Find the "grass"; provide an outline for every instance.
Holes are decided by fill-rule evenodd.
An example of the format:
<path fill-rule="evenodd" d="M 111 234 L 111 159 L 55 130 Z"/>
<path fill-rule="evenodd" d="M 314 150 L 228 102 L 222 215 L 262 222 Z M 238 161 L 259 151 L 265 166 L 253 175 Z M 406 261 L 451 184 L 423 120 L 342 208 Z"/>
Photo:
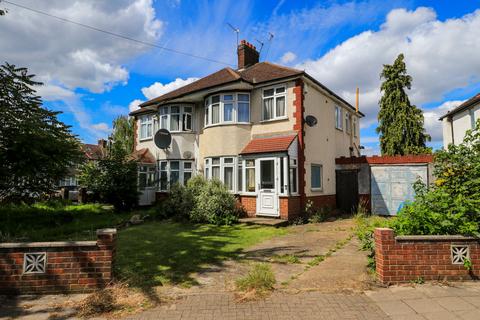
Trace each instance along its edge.
<path fill-rule="evenodd" d="M 172 284 L 184 286 L 189 286 L 197 284 L 191 274 L 200 271 L 208 264 L 221 265 L 226 259 L 235 258 L 246 248 L 269 238 L 287 233 L 285 229 L 275 228 L 264 226 L 249 226 L 240 224 L 231 226 L 199 225 L 165 221 L 150 223 L 129 228 L 121 231 L 118 236 L 118 242 L 116 264 L 116 275 L 121 279 L 125 279 L 130 285 L 144 288 L 168 284 Z"/>
<path fill-rule="evenodd" d="M 236 280 L 237 289 L 238 289 L 244 292 L 253 292 L 257 295 L 261 296 L 268 292 L 273 290 L 276 282 L 275 276 L 269 264 L 263 263 L 255 264 L 245 277 L 242 277 Z"/>
<path fill-rule="evenodd" d="M 292 254 L 284 254 L 282 255 L 273 255 L 270 259 L 270 261 L 275 263 L 290 264 L 297 264 L 302 262 L 300 260 L 296 255 Z"/>
<path fill-rule="evenodd" d="M 96 238 L 96 229 L 115 226 L 129 218 L 132 213 L 114 213 L 112 207 L 99 204 L 67 205 L 52 202 L 48 203 L 39 203 L 32 205 L 8 205 L 0 207 L 0 215 L 2 223 L 0 225 L 0 241 L 21 241 L 92 240 Z"/>

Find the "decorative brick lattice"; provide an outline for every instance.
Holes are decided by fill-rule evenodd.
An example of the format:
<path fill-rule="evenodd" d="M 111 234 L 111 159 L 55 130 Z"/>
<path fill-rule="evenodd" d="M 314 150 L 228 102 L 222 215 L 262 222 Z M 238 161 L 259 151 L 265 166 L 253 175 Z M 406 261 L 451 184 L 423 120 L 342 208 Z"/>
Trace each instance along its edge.
<path fill-rule="evenodd" d="M 24 256 L 24 262 L 23 271 L 25 274 L 38 273 L 45 273 L 46 269 L 46 260 L 47 260 L 45 251 L 44 253 L 25 253 Z"/>
<path fill-rule="evenodd" d="M 470 255 L 469 254 L 469 246 L 467 245 L 452 245 L 451 248 L 451 256 L 452 264 L 464 264 L 465 260 L 469 259 Z"/>

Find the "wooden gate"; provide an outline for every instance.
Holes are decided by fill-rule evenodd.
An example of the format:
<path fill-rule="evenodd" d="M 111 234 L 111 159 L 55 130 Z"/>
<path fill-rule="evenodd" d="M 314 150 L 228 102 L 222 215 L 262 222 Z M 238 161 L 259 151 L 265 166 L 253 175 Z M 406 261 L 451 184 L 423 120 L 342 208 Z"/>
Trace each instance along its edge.
<path fill-rule="evenodd" d="M 345 213 L 354 213 L 357 209 L 359 200 L 358 191 L 358 170 L 336 170 L 336 200 L 338 209 Z"/>

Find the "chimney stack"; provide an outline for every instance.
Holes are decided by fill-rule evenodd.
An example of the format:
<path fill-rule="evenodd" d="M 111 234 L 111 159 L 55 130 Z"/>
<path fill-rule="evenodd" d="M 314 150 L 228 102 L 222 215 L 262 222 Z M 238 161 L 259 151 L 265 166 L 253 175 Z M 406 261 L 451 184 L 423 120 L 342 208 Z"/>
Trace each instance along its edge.
<path fill-rule="evenodd" d="M 257 51 L 255 46 L 245 40 L 242 40 L 237 49 L 238 61 L 238 69 L 244 69 L 253 65 L 259 62 L 259 52 Z"/>
<path fill-rule="evenodd" d="M 107 146 L 107 141 L 103 139 L 99 139 L 98 142 L 98 146 L 103 147 L 101 148 L 106 148 Z"/>

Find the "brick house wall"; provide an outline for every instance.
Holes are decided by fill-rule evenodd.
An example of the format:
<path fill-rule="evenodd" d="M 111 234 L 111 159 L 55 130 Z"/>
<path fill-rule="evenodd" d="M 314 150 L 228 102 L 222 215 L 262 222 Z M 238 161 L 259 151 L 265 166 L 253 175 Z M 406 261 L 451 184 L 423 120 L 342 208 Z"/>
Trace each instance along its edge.
<path fill-rule="evenodd" d="M 237 200 L 242 207 L 243 205 L 243 208 L 245 212 L 247 217 L 255 217 L 256 215 L 256 196 L 250 196 L 240 195 L 242 196 L 237 196 Z"/>
<path fill-rule="evenodd" d="M 283 219 L 287 220 L 291 220 L 300 215 L 302 211 L 301 202 L 301 197 L 299 196 L 283 197 L 281 196 L 279 200 L 280 212 L 280 218 Z"/>
<path fill-rule="evenodd" d="M 116 248 L 116 229 L 97 230 L 97 241 L 61 242 L 0 243 L 0 293 L 15 294 L 81 292 L 90 292 L 103 287 L 111 281 Z M 32 261 L 37 261 L 37 266 Z"/>
<path fill-rule="evenodd" d="M 427 281 L 432 280 L 442 281 L 443 280 L 464 280 L 477 279 L 480 275 L 480 244 L 479 239 L 460 236 L 401 236 L 395 237 L 393 230 L 388 228 L 377 228 L 374 233 L 375 241 L 376 275 L 379 281 L 385 284 L 392 284 L 408 282 L 416 280 L 420 278 Z M 454 261 L 462 256 L 467 256 L 473 265 L 472 270 L 468 270 L 464 266 L 462 261 Z M 458 255 L 458 247 L 462 253 L 464 248 L 468 248 L 466 252 Z"/>

